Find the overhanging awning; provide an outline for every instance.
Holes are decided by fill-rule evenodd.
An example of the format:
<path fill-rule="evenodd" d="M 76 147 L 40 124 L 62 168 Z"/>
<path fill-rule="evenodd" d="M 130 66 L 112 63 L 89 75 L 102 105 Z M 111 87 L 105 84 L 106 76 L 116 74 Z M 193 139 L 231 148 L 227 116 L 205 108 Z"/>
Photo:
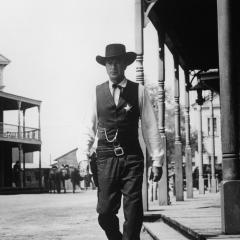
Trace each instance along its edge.
<path fill-rule="evenodd" d="M 0 104 L 2 109 L 7 110 L 17 110 L 18 108 L 18 101 L 21 101 L 21 110 L 30 108 L 39 106 L 41 105 L 41 101 L 28 98 L 12 94 L 1 91 L 0 92 Z"/>
<path fill-rule="evenodd" d="M 159 32 L 164 30 L 166 34 L 165 42 L 171 52 L 178 56 L 180 65 L 185 69 L 193 70 L 197 69 L 205 71 L 209 69 L 218 68 L 218 47 L 217 24 L 217 7 L 216 0 L 158 0 L 150 11 L 149 17 L 155 27 Z"/>

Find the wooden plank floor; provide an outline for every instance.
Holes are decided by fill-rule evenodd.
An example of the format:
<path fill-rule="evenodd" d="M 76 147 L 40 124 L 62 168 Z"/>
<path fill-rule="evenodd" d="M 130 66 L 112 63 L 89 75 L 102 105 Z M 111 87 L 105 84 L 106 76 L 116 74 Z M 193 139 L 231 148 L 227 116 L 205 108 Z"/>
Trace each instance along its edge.
<path fill-rule="evenodd" d="M 156 221 L 158 222 L 148 223 L 144 223 L 144 227 L 148 229 L 147 230 L 155 239 L 174 240 L 187 240 L 190 238 L 187 238 L 183 235 L 166 224 L 162 221 Z"/>
<path fill-rule="evenodd" d="M 221 229 L 221 218 L 220 197 L 220 193 L 210 193 L 206 192 L 204 195 L 200 195 L 196 192 L 194 192 L 194 198 L 176 202 L 173 197 L 171 199 L 172 203 L 168 206 L 158 206 L 157 201 L 149 202 L 149 211 L 144 215 L 148 216 L 155 215 L 160 215 L 168 222 L 172 224 L 185 231 L 192 232 L 193 235 L 196 234 L 196 236 L 204 236 L 205 239 L 219 239 L 240 239 L 240 235 L 226 235 L 222 234 Z"/>

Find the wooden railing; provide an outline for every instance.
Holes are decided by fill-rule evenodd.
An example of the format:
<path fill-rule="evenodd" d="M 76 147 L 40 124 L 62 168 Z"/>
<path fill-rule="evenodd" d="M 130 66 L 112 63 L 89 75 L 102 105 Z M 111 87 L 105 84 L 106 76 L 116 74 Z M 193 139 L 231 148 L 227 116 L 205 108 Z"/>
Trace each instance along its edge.
<path fill-rule="evenodd" d="M 40 133 L 39 129 L 35 128 L 25 127 L 11 124 L 7 124 L 2 122 L 0 122 L 0 137 L 2 137 L 11 139 L 15 139 L 34 140 L 40 140 Z"/>

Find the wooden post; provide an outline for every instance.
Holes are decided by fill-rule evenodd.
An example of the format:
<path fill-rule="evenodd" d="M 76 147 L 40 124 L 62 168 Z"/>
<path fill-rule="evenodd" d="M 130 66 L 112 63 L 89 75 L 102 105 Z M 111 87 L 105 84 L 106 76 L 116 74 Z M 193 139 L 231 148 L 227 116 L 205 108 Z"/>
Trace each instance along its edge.
<path fill-rule="evenodd" d="M 150 188 L 150 201 L 153 202 L 154 196 L 153 197 L 154 193 L 154 185 L 153 181 L 151 181 L 149 186 Z"/>
<path fill-rule="evenodd" d="M 190 117 L 189 112 L 190 108 L 189 95 L 189 91 L 187 85 L 188 87 L 189 81 L 189 74 L 187 70 L 184 71 L 185 77 L 186 86 L 185 91 L 185 129 L 186 139 L 185 154 L 186 168 L 185 173 L 186 171 L 186 182 L 187 194 L 187 198 L 193 198 L 193 186 L 192 167 L 192 152 L 190 144 Z"/>
<path fill-rule="evenodd" d="M 154 191 L 154 200 L 158 200 L 158 182 L 155 182 Z"/>
<path fill-rule="evenodd" d="M 203 171 L 203 151 L 202 134 L 202 104 L 198 104 L 198 147 L 199 165 L 199 194 L 204 194 L 205 192 L 204 186 Z"/>
<path fill-rule="evenodd" d="M 23 110 L 23 138 L 25 139 L 26 136 L 25 131 L 25 114 L 26 110 L 24 108 Z"/>
<path fill-rule="evenodd" d="M 211 177 L 209 173 L 207 174 L 208 178 L 208 190 L 210 193 L 211 189 Z"/>
<path fill-rule="evenodd" d="M 0 106 L 0 134 L 2 137 L 4 126 L 3 120 L 4 122 L 3 117 L 3 109 L 4 111 L 3 106 Z"/>
<path fill-rule="evenodd" d="M 216 174 L 216 185 L 217 193 L 219 190 L 219 181 L 218 174 Z"/>
<path fill-rule="evenodd" d="M 5 86 L 4 87 L 3 80 L 3 68 L 6 66 L 2 64 L 0 64 L 0 91 L 2 91 Z"/>
<path fill-rule="evenodd" d="M 210 91 L 210 134 L 212 151 L 211 152 L 211 190 L 209 190 L 213 193 L 216 193 L 217 191 L 216 185 L 215 170 L 215 144 L 214 127 L 214 117 L 213 100 L 213 91 Z"/>
<path fill-rule="evenodd" d="M 3 187 L 5 183 L 4 178 L 5 167 L 4 166 L 4 144 L 0 143 L 0 187 Z M 0 136 L 3 136 L 4 127 L 3 112 L 3 107 L 4 106 L 0 105 Z M 0 70 L 0 87 L 1 85 L 1 68 Z"/>
<path fill-rule="evenodd" d="M 39 131 L 38 136 L 38 140 L 41 140 L 41 120 L 40 122 L 41 118 L 41 108 L 42 107 L 38 106 L 38 125 Z"/>
<path fill-rule="evenodd" d="M 40 146 L 39 155 L 39 188 L 43 187 L 42 186 L 42 175 L 41 160 L 41 148 Z"/>
<path fill-rule="evenodd" d="M 168 164 L 166 156 L 166 145 L 165 124 L 165 87 L 164 89 L 165 83 L 165 69 L 164 54 L 165 56 L 164 45 L 165 35 L 163 31 L 158 33 L 159 39 L 159 48 L 158 69 L 158 78 L 159 92 L 158 113 L 158 124 L 159 130 L 161 137 L 164 153 L 164 163 L 162 167 L 163 171 L 163 173 L 158 185 L 158 190 L 159 194 L 158 195 L 159 205 L 168 205 L 169 203 L 168 182 Z"/>
<path fill-rule="evenodd" d="M 22 150 L 22 154 L 23 160 L 22 158 L 23 162 L 23 187 L 26 187 L 26 180 L 25 167 L 25 156 L 26 158 L 24 150 Z"/>
<path fill-rule="evenodd" d="M 175 73 L 174 88 L 175 109 L 175 158 L 174 156 L 175 162 L 175 181 L 176 197 L 176 201 L 182 201 L 184 200 L 183 189 L 183 181 L 182 154 L 182 145 L 181 141 L 180 124 L 180 105 L 179 100 L 180 96 L 179 81 L 179 71 L 178 60 L 176 56 L 174 56 L 174 69 Z"/>
<path fill-rule="evenodd" d="M 23 158 L 22 160 L 23 155 L 22 144 L 18 144 L 19 154 L 19 159 L 20 173 L 20 187 L 23 188 L 23 173 L 22 168 Z"/>
<path fill-rule="evenodd" d="M 144 51 L 143 46 L 143 4 L 142 0 L 135 0 L 135 47 L 135 51 L 137 55 L 136 62 L 136 81 L 143 85 L 144 85 L 144 78 L 143 59 L 143 55 Z M 146 211 L 148 210 L 148 168 L 147 163 L 148 153 L 146 153 L 146 157 L 144 159 L 144 166 L 143 185 L 142 189 L 143 199 L 143 210 Z"/>
<path fill-rule="evenodd" d="M 22 144 L 20 144 L 18 145 L 19 153 L 19 157 L 20 173 L 20 187 L 23 188 L 23 174 L 22 167 L 23 159 L 23 155 Z M 21 101 L 18 101 L 18 138 L 22 138 L 21 131 Z"/>
<path fill-rule="evenodd" d="M 237 1 L 231 0 L 217 0 L 218 33 L 219 66 L 220 78 L 220 91 L 221 113 L 221 127 L 223 170 L 223 179 L 221 189 L 221 203 L 222 225 L 222 231 L 227 234 L 240 234 L 240 172 L 239 149 L 239 118 L 238 114 L 240 113 L 239 108 L 239 83 L 239 58 L 240 46 L 239 44 L 240 40 L 238 35 L 239 29 L 238 23 L 239 13 L 237 5 Z"/>
<path fill-rule="evenodd" d="M 41 161 L 41 147 L 40 145 L 39 154 L 39 188 L 43 187 L 42 186 L 42 176 Z M 38 108 L 38 117 L 39 115 L 38 119 L 38 123 L 39 131 L 38 139 L 41 140 L 41 131 L 40 116 L 40 111 L 41 109 L 39 105 Z"/>
<path fill-rule="evenodd" d="M 135 0 L 135 42 L 137 58 L 136 59 L 136 79 L 140 84 L 144 85 L 144 78 L 143 59 L 144 50 L 143 45 L 143 4 L 142 0 Z"/>
<path fill-rule="evenodd" d="M 21 138 L 21 101 L 18 101 L 18 138 Z"/>

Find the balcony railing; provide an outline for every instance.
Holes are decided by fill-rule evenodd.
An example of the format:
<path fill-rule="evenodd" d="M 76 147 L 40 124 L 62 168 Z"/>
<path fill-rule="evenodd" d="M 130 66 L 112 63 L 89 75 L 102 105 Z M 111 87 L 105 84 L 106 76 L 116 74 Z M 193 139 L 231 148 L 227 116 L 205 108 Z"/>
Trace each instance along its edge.
<path fill-rule="evenodd" d="M 20 126 L 11 124 L 7 124 L 0 122 L 0 137 L 2 137 L 10 139 L 15 139 L 34 140 L 40 140 L 40 133 L 39 129 L 27 127 Z"/>

